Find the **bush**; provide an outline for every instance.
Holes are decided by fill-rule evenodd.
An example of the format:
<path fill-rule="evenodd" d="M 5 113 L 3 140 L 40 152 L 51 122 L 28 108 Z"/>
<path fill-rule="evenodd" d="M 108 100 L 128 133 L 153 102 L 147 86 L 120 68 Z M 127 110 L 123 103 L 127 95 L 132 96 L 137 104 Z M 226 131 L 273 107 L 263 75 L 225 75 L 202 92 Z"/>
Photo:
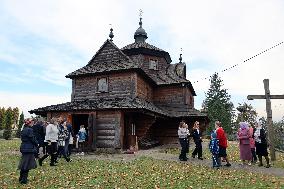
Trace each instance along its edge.
<path fill-rule="evenodd" d="M 7 140 L 10 139 L 11 139 L 12 134 L 12 130 L 4 130 L 3 134 L 3 138 Z"/>
<path fill-rule="evenodd" d="M 236 141 L 237 139 L 237 134 L 228 134 L 227 137 L 228 141 Z"/>

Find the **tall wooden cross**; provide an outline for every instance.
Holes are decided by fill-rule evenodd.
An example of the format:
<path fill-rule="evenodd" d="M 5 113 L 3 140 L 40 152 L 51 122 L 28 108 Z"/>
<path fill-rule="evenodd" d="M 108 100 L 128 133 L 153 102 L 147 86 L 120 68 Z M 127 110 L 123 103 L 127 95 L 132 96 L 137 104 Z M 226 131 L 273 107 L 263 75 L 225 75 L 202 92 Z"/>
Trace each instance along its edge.
<path fill-rule="evenodd" d="M 266 99 L 266 105 L 267 119 L 268 137 L 268 138 L 270 142 L 270 152 L 271 160 L 274 161 L 276 160 L 275 152 L 274 131 L 272 124 L 272 116 L 271 103 L 270 99 L 284 99 L 284 95 L 270 95 L 269 84 L 269 79 L 264 79 L 263 82 L 264 83 L 265 95 L 248 95 L 247 98 L 248 100 L 259 99 Z"/>

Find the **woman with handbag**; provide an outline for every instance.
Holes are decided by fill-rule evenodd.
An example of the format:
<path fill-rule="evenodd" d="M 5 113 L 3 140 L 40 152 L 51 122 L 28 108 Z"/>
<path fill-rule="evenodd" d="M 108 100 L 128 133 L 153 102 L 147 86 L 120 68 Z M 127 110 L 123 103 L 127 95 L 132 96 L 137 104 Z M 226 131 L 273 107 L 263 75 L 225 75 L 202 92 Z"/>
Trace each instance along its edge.
<path fill-rule="evenodd" d="M 251 161 L 252 157 L 250 145 L 250 138 L 251 138 L 248 125 L 246 122 L 240 122 L 240 127 L 237 134 L 238 134 L 239 144 L 240 154 L 240 158 L 243 162 L 245 165 L 247 160 L 248 165 L 251 165 Z"/>
<path fill-rule="evenodd" d="M 37 165 L 35 159 L 35 155 L 37 152 L 37 148 L 38 144 L 34 135 L 33 130 L 31 127 L 33 126 L 33 120 L 29 118 L 25 120 L 25 123 L 22 131 L 21 132 L 21 142 L 20 151 L 22 154 L 22 156 L 18 166 L 18 169 L 20 169 L 20 173 L 19 182 L 22 184 L 27 184 L 28 180 L 28 176 L 29 170 L 34 169 L 38 166 Z"/>

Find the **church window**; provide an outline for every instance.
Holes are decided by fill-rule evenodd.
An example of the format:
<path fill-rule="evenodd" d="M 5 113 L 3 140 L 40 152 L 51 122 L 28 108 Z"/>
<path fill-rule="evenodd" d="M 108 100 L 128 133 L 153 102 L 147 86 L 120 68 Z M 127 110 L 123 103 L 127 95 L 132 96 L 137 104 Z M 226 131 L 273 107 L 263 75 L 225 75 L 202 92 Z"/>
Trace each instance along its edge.
<path fill-rule="evenodd" d="M 108 92 L 108 80 L 105 76 L 104 78 L 99 78 L 97 84 L 97 91 L 100 92 Z"/>
<path fill-rule="evenodd" d="M 150 59 L 149 65 L 149 69 L 156 70 L 158 70 L 158 61 L 153 59 Z"/>

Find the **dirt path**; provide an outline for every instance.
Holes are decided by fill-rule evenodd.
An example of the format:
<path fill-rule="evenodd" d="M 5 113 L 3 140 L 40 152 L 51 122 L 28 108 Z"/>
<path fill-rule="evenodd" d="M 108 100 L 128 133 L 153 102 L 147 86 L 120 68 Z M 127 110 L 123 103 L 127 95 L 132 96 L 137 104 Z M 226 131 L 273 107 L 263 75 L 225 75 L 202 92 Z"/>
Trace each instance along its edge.
<path fill-rule="evenodd" d="M 123 161 L 121 162 L 133 161 L 133 160 L 144 156 L 149 157 L 160 160 L 164 160 L 177 162 L 189 164 L 200 165 L 205 165 L 212 168 L 212 164 L 211 159 L 198 160 L 197 158 L 191 158 L 186 162 L 180 162 L 177 155 L 166 153 L 161 153 L 161 147 L 157 147 L 152 149 L 146 150 L 141 150 L 137 152 L 134 154 L 112 154 L 94 155 L 76 156 L 76 158 L 89 159 L 109 160 L 112 161 Z M 270 168 L 260 167 L 256 166 L 258 165 L 247 166 L 249 165 L 242 165 L 238 162 L 231 162 L 232 166 L 230 167 L 226 167 L 224 166 L 220 168 L 222 169 L 226 169 L 243 170 L 256 173 L 272 175 L 282 177 L 284 178 L 284 169 L 271 167 Z"/>

